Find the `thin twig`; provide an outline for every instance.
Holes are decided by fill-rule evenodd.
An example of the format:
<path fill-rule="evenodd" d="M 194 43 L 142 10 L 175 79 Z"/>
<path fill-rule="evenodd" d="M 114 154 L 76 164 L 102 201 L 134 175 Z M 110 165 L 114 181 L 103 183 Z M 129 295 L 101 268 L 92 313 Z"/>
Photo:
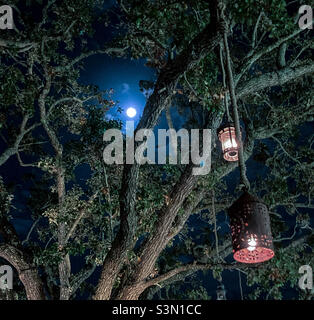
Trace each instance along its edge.
<path fill-rule="evenodd" d="M 302 165 L 302 163 L 297 159 L 290 155 L 283 146 L 280 140 L 278 139 L 273 135 L 272 137 L 279 145 L 284 153 L 292 160 L 300 165 Z"/>
<path fill-rule="evenodd" d="M 264 14 L 264 13 L 262 10 L 261 13 L 260 13 L 254 28 L 252 39 L 252 48 L 254 48 L 255 47 L 257 34 L 258 28 L 261 18 Z"/>
<path fill-rule="evenodd" d="M 72 236 L 78 225 L 81 220 L 86 213 L 87 211 L 85 207 L 79 211 L 79 214 L 66 236 L 64 242 L 66 244 Z M 88 203 L 91 204 L 96 197 L 98 193 L 97 191 L 89 200 Z"/>
<path fill-rule="evenodd" d="M 24 164 L 20 156 L 20 154 L 18 150 L 16 154 L 17 156 L 18 161 L 20 165 L 20 166 L 25 167 L 38 167 L 37 165 L 33 164 Z"/>
<path fill-rule="evenodd" d="M 188 80 L 186 76 L 186 72 L 184 72 L 184 78 L 186 82 L 188 85 L 188 86 L 195 96 L 197 98 L 201 101 L 203 101 L 203 98 L 199 97 L 199 95 L 198 95 L 193 87 Z"/>
<path fill-rule="evenodd" d="M 27 241 L 28 243 L 31 234 L 35 227 L 38 222 L 39 222 L 40 218 L 37 218 L 37 219 L 33 224 L 28 233 L 26 239 L 22 241 L 22 245 L 24 245 Z"/>

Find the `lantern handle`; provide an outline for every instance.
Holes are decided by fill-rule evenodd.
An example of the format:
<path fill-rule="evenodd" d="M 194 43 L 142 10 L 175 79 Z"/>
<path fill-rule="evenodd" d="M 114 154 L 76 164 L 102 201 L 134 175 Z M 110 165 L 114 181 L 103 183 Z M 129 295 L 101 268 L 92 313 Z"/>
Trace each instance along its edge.
<path fill-rule="evenodd" d="M 250 187 L 250 184 L 246 174 L 246 167 L 244 157 L 243 146 L 241 138 L 239 117 L 237 104 L 237 100 L 235 92 L 235 87 L 232 70 L 230 53 L 227 36 L 227 27 L 223 33 L 223 41 L 224 45 L 226 62 L 228 83 L 229 90 L 231 101 L 233 118 L 235 127 L 236 137 L 239 142 L 238 155 L 238 160 L 240 172 L 240 182 L 243 190 L 249 191 Z M 225 8 L 222 8 L 221 13 L 221 17 L 224 22 L 228 26 L 224 13 Z"/>

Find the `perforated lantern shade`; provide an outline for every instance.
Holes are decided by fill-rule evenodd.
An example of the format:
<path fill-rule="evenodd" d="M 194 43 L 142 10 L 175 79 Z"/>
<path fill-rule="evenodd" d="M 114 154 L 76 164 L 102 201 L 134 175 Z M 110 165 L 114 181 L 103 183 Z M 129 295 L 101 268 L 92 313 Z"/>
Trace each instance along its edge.
<path fill-rule="evenodd" d="M 274 255 L 274 251 L 269 216 L 267 206 L 258 199 L 247 192 L 244 192 L 238 200 L 236 200 L 228 210 L 228 215 L 229 213 L 232 237 L 233 255 L 235 260 L 242 263 L 260 263 L 271 259 Z"/>
<path fill-rule="evenodd" d="M 236 138 L 235 128 L 233 124 L 231 122 L 220 127 L 217 131 L 219 140 L 220 140 L 222 146 L 223 156 L 226 161 L 237 161 L 238 159 L 238 142 Z"/>

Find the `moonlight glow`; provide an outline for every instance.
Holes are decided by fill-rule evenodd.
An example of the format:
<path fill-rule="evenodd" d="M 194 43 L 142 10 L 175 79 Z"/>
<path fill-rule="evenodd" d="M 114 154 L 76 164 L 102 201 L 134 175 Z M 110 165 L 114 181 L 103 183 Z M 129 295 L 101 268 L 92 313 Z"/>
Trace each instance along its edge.
<path fill-rule="evenodd" d="M 135 108 L 131 107 L 129 108 L 128 108 L 126 112 L 128 117 L 131 118 L 135 117 L 135 116 L 137 112 Z"/>

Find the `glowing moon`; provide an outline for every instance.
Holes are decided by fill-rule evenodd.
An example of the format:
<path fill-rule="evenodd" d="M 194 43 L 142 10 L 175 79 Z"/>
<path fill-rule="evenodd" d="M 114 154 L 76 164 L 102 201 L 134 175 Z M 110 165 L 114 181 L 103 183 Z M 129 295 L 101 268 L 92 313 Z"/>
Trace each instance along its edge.
<path fill-rule="evenodd" d="M 126 112 L 128 117 L 132 118 L 135 117 L 135 116 L 137 113 L 136 109 L 132 107 L 128 108 Z"/>

